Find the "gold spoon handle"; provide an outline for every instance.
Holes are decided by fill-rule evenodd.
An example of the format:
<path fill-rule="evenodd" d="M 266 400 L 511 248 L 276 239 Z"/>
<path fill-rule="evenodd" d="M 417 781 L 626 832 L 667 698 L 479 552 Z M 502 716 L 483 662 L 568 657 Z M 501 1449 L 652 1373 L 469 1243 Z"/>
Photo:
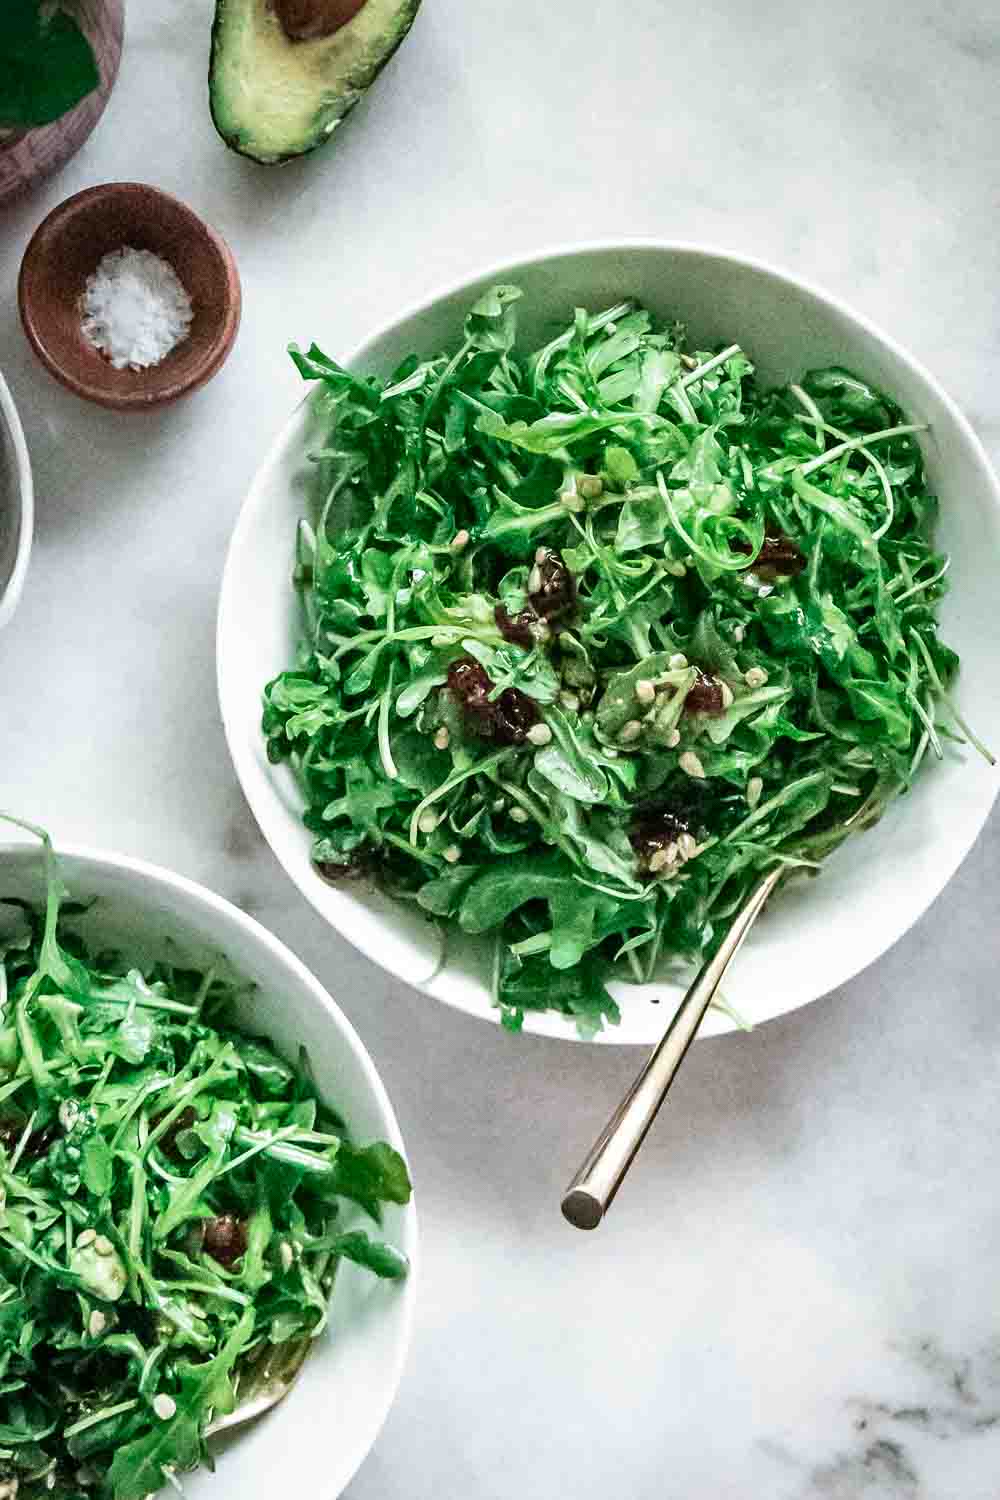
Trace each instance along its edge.
<path fill-rule="evenodd" d="M 703 966 L 684 997 L 664 1035 L 574 1177 L 561 1203 L 565 1218 L 578 1229 L 596 1229 L 609 1208 L 672 1083 L 708 1007 L 742 943 L 785 869 L 779 865 L 760 881 L 730 927 L 719 949 Z"/>

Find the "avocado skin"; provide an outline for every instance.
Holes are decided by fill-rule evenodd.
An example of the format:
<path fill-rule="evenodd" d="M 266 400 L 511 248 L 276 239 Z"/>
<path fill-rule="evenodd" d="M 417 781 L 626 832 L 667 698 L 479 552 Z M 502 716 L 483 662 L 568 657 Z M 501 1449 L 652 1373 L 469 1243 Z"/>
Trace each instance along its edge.
<path fill-rule="evenodd" d="M 414 22 L 423 0 L 396 0 L 393 17 L 380 39 L 379 49 L 337 59 L 338 69 L 331 68 L 324 90 L 319 93 L 312 126 L 299 135 L 291 135 L 276 149 L 261 149 L 254 136 L 253 121 L 235 121 L 221 79 L 227 48 L 227 35 L 233 16 L 242 11 L 255 14 L 263 0 L 215 0 L 208 79 L 210 110 L 215 129 L 229 149 L 261 165 L 279 165 L 308 154 L 329 141 L 336 128 L 360 100 L 405 39 Z M 294 51 L 324 48 L 328 38 L 289 42 Z M 349 22 L 338 35 L 347 37 L 355 23 Z M 364 7 L 354 21 L 365 16 L 368 7 Z"/>

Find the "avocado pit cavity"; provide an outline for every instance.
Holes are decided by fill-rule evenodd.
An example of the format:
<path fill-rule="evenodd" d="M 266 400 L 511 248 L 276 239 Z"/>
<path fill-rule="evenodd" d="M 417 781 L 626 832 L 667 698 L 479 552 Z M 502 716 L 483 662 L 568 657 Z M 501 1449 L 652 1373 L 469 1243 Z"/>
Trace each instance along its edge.
<path fill-rule="evenodd" d="M 273 0 L 274 10 L 283 29 L 291 41 L 311 40 L 331 36 L 348 23 L 366 4 L 368 0 Z"/>

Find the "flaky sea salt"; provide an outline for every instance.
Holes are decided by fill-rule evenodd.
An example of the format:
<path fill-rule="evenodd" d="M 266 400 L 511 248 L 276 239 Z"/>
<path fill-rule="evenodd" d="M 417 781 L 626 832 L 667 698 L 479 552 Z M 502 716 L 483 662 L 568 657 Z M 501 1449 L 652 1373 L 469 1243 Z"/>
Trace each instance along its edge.
<path fill-rule="evenodd" d="M 126 247 L 105 254 L 87 281 L 81 304 L 83 335 L 119 369 L 141 370 L 158 363 L 187 337 L 193 316 L 191 301 L 172 266 L 154 252 Z"/>

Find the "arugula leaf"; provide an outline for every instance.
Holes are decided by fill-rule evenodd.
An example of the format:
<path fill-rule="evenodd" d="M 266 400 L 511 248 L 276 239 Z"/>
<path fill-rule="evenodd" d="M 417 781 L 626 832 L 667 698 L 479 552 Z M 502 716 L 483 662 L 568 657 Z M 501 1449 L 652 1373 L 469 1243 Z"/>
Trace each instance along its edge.
<path fill-rule="evenodd" d="M 532 861 L 511 861 L 506 865 L 499 865 L 478 875 L 466 891 L 459 913 L 459 923 L 467 933 L 482 933 L 496 929 L 513 913 L 529 902 L 539 900 L 550 902 L 557 900 L 564 891 L 569 877 L 568 873 L 550 861 L 547 865 Z"/>
<path fill-rule="evenodd" d="M 465 321 L 465 335 L 469 346 L 480 350 L 504 353 L 513 347 L 516 330 L 516 319 L 514 305 L 522 296 L 520 288 L 507 285 L 499 285 L 484 293 L 472 307 Z"/>
<path fill-rule="evenodd" d="M 491 646 L 474 638 L 466 638 L 461 643 L 464 649 L 487 669 L 493 686 L 491 695 L 495 700 L 506 689 L 515 687 L 540 704 L 551 704 L 557 699 L 560 688 L 560 681 L 546 654 L 535 649 L 529 651 L 517 645 Z"/>
<path fill-rule="evenodd" d="M 231 1376 L 238 1358 L 248 1344 L 254 1328 L 254 1313 L 248 1308 L 240 1318 L 223 1347 L 213 1359 L 201 1365 L 182 1364 L 178 1368 L 178 1391 L 172 1399 L 176 1413 L 168 1420 L 155 1422 L 143 1436 L 117 1449 L 108 1472 L 108 1482 L 115 1500 L 140 1500 L 162 1488 L 164 1468 L 183 1469 L 195 1468 L 201 1462 L 203 1450 L 203 1429 L 206 1413 L 228 1414 L 235 1406 Z"/>
<path fill-rule="evenodd" d="M 507 423 L 489 408 L 483 408 L 476 422 L 477 431 L 493 439 L 533 453 L 543 454 L 556 453 L 579 441 L 603 430 L 637 424 L 647 427 L 653 426 L 653 419 L 645 414 L 606 411 L 560 412 L 550 414 L 530 424 L 523 421 Z"/>
<path fill-rule="evenodd" d="M 411 1184 L 405 1163 L 397 1151 L 386 1143 L 380 1142 L 364 1147 L 359 1147 L 345 1141 L 340 1144 L 333 1166 L 333 1191 L 360 1204 L 376 1221 L 380 1217 L 379 1206 L 383 1202 L 406 1204 L 411 1197 Z"/>
<path fill-rule="evenodd" d="M 553 743 L 535 752 L 534 769 L 564 795 L 579 802 L 599 804 L 608 800 L 610 793 L 609 777 L 600 764 L 600 750 L 590 737 L 584 735 L 565 713 L 556 708 L 550 708 L 545 720 L 553 735 Z"/>
<path fill-rule="evenodd" d="M 416 892 L 416 897 L 421 907 L 432 915 L 446 917 L 456 914 L 462 896 L 467 886 L 476 875 L 479 867 L 474 865 L 466 866 L 456 864 L 422 884 Z"/>
<path fill-rule="evenodd" d="M 649 489 L 640 494 L 636 494 L 626 500 L 621 509 L 615 541 L 615 550 L 620 555 L 662 543 L 666 536 L 669 525 L 669 517 L 659 490 Z"/>
<path fill-rule="evenodd" d="M 104 1198 L 110 1190 L 112 1182 L 113 1157 L 109 1146 L 103 1135 L 94 1135 L 87 1139 L 82 1148 L 80 1171 L 82 1183 L 94 1198 Z"/>
<path fill-rule="evenodd" d="M 364 1231 L 351 1231 L 335 1236 L 330 1247 L 332 1254 L 365 1267 L 382 1279 L 403 1279 L 408 1274 L 409 1264 L 406 1256 L 385 1242 L 371 1240 Z"/>

